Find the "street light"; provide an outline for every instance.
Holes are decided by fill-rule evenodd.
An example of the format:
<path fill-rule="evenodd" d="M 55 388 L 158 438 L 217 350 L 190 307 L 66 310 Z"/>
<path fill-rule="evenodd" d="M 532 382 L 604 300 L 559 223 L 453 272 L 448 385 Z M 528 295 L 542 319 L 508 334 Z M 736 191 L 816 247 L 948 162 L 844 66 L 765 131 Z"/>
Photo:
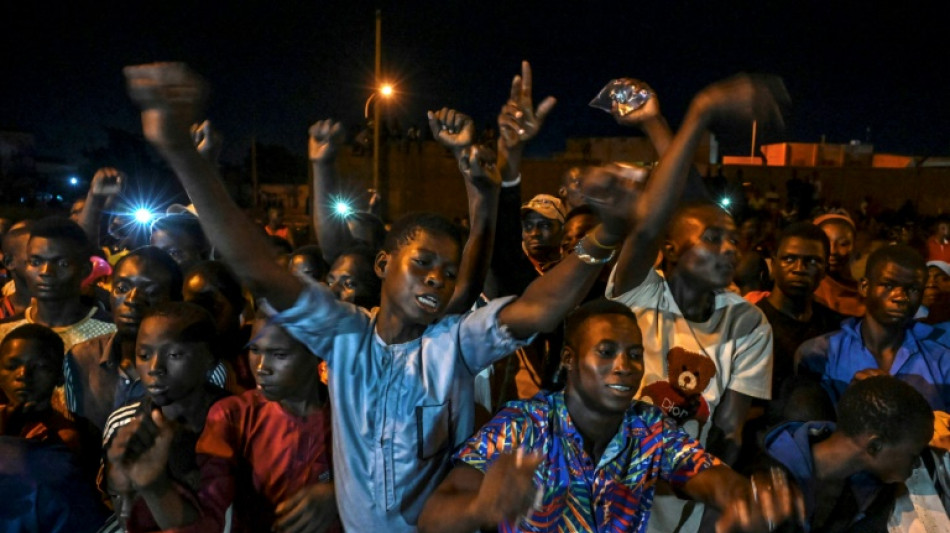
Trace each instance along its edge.
<path fill-rule="evenodd" d="M 380 148 L 380 109 L 379 105 L 374 105 L 373 135 L 373 187 L 376 191 L 380 190 L 379 168 L 380 162 L 379 154 Z M 364 108 L 364 118 L 369 119 L 369 107 L 374 98 L 379 94 L 384 98 L 390 98 L 394 92 L 393 86 L 387 83 L 382 85 L 367 98 Z"/>

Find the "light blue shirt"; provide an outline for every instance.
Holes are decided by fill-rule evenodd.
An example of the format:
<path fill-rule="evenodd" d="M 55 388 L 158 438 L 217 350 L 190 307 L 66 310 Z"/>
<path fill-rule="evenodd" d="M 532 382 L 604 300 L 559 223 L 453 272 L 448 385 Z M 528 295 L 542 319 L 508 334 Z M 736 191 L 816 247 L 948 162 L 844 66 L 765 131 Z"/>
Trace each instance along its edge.
<path fill-rule="evenodd" d="M 473 380 L 479 372 L 531 340 L 517 340 L 497 322 L 497 313 L 515 297 L 495 299 L 483 308 L 460 315 L 445 316 L 428 327 L 420 338 L 401 344 L 386 345 L 375 332 L 377 309 L 370 313 L 355 306 L 337 301 L 326 287 L 310 283 L 292 307 L 277 315 L 273 321 L 327 361 L 332 420 L 333 462 L 337 502 L 344 527 L 349 531 L 414 531 L 424 503 L 451 469 L 451 453 L 473 433 L 474 415 Z"/>

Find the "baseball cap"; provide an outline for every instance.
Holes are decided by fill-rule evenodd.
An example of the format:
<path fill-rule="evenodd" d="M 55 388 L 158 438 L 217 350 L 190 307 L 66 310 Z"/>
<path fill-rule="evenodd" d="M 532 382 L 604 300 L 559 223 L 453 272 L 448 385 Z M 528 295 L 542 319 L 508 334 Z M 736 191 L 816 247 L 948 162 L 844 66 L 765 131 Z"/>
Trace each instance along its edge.
<path fill-rule="evenodd" d="M 521 214 L 524 215 L 526 211 L 533 211 L 538 213 L 547 219 L 556 220 L 563 223 L 565 219 L 565 209 L 560 199 L 551 195 L 545 194 L 538 194 L 529 201 L 521 206 Z"/>

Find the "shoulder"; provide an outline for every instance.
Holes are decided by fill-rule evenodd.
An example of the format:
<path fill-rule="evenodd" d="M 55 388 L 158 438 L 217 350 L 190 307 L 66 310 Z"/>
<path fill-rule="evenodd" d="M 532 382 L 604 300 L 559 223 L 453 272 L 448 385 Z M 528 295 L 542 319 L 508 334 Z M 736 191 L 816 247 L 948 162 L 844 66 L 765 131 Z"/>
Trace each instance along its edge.
<path fill-rule="evenodd" d="M 137 415 L 142 405 L 142 401 L 136 401 L 125 404 L 111 413 L 106 420 L 104 427 L 102 443 L 103 447 L 107 446 L 117 430 L 131 422 L 133 418 Z"/>
<path fill-rule="evenodd" d="M 618 294 L 616 292 L 614 284 L 616 275 L 616 266 L 611 272 L 605 294 L 608 299 L 614 300 L 629 306 L 648 307 L 656 307 L 656 302 L 659 298 L 667 289 L 665 278 L 654 268 L 649 268 L 642 282 L 628 291 Z"/>
<path fill-rule="evenodd" d="M 114 333 L 107 333 L 78 343 L 71 348 L 68 353 L 79 362 L 83 363 L 87 362 L 96 361 L 99 359 L 109 343 L 113 339 Z"/>

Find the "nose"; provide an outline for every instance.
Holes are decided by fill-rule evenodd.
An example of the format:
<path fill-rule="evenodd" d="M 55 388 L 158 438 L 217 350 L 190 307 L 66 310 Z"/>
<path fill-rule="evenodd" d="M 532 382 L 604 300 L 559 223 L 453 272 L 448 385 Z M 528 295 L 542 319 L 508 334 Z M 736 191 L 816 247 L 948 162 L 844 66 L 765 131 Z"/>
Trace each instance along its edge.
<path fill-rule="evenodd" d="M 25 382 L 27 378 L 27 370 L 26 365 L 20 365 L 14 372 L 14 377 L 15 381 L 20 382 Z"/>
<path fill-rule="evenodd" d="M 271 375 L 272 371 L 270 367 L 268 358 L 263 354 L 259 356 L 259 360 L 256 366 L 255 371 L 258 375 Z"/>
<path fill-rule="evenodd" d="M 636 359 L 625 353 L 621 353 L 615 358 L 613 370 L 615 374 L 622 375 L 631 375 L 639 368 L 640 364 Z"/>
<path fill-rule="evenodd" d="M 891 298 L 893 301 L 902 302 L 908 300 L 908 295 L 906 289 L 898 286 L 893 290 L 891 294 Z"/>
<path fill-rule="evenodd" d="M 429 272 L 426 277 L 425 284 L 430 287 L 436 288 L 440 288 L 444 286 L 444 275 L 440 269 L 434 269 Z"/>
<path fill-rule="evenodd" d="M 165 357 L 159 354 L 155 354 L 149 362 L 148 371 L 149 375 L 165 375 Z"/>
<path fill-rule="evenodd" d="M 144 299 L 145 291 L 140 289 L 136 287 L 131 290 L 128 295 L 126 301 L 131 304 L 138 303 Z"/>

